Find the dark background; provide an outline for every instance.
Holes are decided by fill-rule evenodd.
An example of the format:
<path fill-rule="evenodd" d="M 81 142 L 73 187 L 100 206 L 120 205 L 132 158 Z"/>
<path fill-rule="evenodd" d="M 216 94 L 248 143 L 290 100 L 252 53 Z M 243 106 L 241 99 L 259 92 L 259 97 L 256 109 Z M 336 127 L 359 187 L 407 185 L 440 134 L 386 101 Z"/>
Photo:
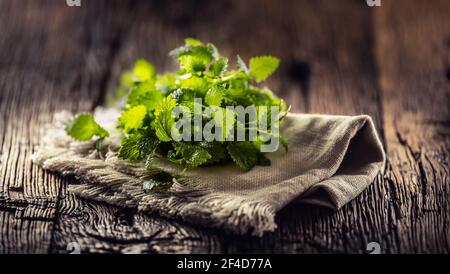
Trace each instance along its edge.
<path fill-rule="evenodd" d="M 0 0 L 0 253 L 65 253 L 68 242 L 79 242 L 83 252 L 180 252 L 221 253 L 247 252 L 270 253 L 366 253 L 367 242 L 379 242 L 382 253 L 450 253 L 449 213 L 450 87 L 450 1 L 381 0 L 382 7 L 368 7 L 365 0 L 279 1 L 180 1 L 82 0 L 82 7 L 68 7 L 65 0 Z M 169 50 L 181 44 L 185 37 L 194 37 L 214 43 L 230 58 L 238 53 L 246 60 L 255 55 L 272 54 L 282 58 L 281 69 L 266 83 L 291 105 L 294 112 L 341 114 L 368 114 L 372 116 L 380 132 L 389 157 L 388 169 L 361 195 L 338 212 L 306 205 L 290 205 L 277 216 L 278 230 L 261 238 L 228 235 L 219 230 L 206 229 L 75 198 L 66 192 L 66 185 L 70 180 L 51 175 L 31 163 L 29 157 L 39 143 L 44 124 L 50 122 L 53 114 L 64 109 L 76 112 L 92 110 L 104 100 L 108 91 L 112 91 L 122 70 L 130 67 L 137 57 L 148 58 L 162 72 L 177 66 L 166 54 Z"/>

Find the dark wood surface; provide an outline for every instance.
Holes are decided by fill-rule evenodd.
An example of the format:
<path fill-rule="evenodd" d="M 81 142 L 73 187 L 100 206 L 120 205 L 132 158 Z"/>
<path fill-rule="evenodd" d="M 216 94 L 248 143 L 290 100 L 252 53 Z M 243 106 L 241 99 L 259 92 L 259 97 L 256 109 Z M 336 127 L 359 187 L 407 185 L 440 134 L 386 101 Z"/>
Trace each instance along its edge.
<path fill-rule="evenodd" d="M 369 8 L 364 0 L 346 1 L 177 1 L 116 1 L 82 0 L 82 6 L 69 8 L 64 0 L 0 0 L 0 253 L 66 253 L 67 243 L 78 242 L 83 252 L 240 253 L 366 253 L 367 242 L 379 242 L 382 253 L 450 253 L 449 156 L 450 142 L 450 1 L 440 1 L 382 0 L 382 7 Z M 204 229 L 175 221 L 78 199 L 65 190 L 70 181 L 45 172 L 30 162 L 29 158 L 39 143 L 44 124 L 49 122 L 55 112 L 65 109 L 76 112 L 92 110 L 103 101 L 107 92 L 113 90 L 121 70 L 129 67 L 139 57 L 149 58 L 161 72 L 176 67 L 166 54 L 189 35 L 218 44 L 225 54 L 231 56 L 238 53 L 246 60 L 252 55 L 273 54 L 282 58 L 281 70 L 267 83 L 291 104 L 294 112 L 341 114 L 370 114 L 376 122 L 388 154 L 388 169 L 361 195 L 338 212 L 306 205 L 288 205 L 277 217 L 278 230 L 261 238 L 228 235 L 219 230 Z"/>

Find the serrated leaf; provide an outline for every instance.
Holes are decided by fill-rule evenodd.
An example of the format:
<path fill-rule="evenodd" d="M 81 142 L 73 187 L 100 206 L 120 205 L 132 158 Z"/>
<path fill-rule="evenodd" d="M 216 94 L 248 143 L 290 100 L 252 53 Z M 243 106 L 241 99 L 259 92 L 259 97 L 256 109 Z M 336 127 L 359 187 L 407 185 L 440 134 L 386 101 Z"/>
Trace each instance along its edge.
<path fill-rule="evenodd" d="M 202 45 L 204 44 L 198 45 L 187 44 L 187 45 L 178 48 L 173 50 L 169 53 L 170 56 L 178 60 L 182 69 L 187 73 L 191 72 L 195 72 L 204 71 L 208 65 L 213 59 L 213 54 L 208 46 Z"/>
<path fill-rule="evenodd" d="M 150 111 L 154 110 L 156 106 L 164 97 L 162 93 L 155 88 L 154 82 L 143 82 L 134 87 L 131 92 L 128 96 L 127 101 L 127 105 L 132 106 L 143 105 Z"/>
<path fill-rule="evenodd" d="M 252 143 L 248 142 L 233 142 L 228 144 L 227 149 L 229 154 L 235 163 L 240 167 L 245 170 L 249 170 L 253 168 L 258 162 L 258 155 L 259 151 L 254 147 Z"/>
<path fill-rule="evenodd" d="M 193 91 L 193 95 L 195 95 L 195 97 L 203 97 L 207 91 L 208 89 L 208 82 L 206 78 L 196 76 L 192 76 L 192 77 L 186 79 L 180 80 L 180 85 L 181 89 L 185 90 L 189 90 Z"/>
<path fill-rule="evenodd" d="M 177 85 L 176 84 L 176 78 L 174 74 L 170 73 L 166 73 L 166 74 L 157 77 L 157 79 L 155 83 L 156 88 L 164 94 L 166 94 L 170 92 L 175 89 L 176 89 Z"/>
<path fill-rule="evenodd" d="M 227 158 L 228 154 L 225 145 L 221 143 L 217 142 L 208 142 L 204 141 L 199 143 L 199 146 L 203 148 L 208 151 L 208 153 L 212 156 L 208 161 L 208 163 L 216 163 L 221 161 Z"/>
<path fill-rule="evenodd" d="M 182 68 L 183 69 L 187 72 L 195 72 L 204 71 L 210 60 L 209 58 L 205 58 L 200 56 L 186 55 L 184 55 L 178 58 L 178 60 Z"/>
<path fill-rule="evenodd" d="M 220 106 L 222 102 L 223 98 L 224 95 L 222 90 L 216 87 L 214 87 L 209 89 L 205 96 L 205 103 L 210 106 Z"/>
<path fill-rule="evenodd" d="M 123 138 L 120 149 L 119 148 L 118 156 L 123 159 L 134 160 L 142 160 L 149 156 L 149 155 L 153 154 L 159 142 L 156 138 L 149 134 L 145 134 L 137 132 L 129 135 L 129 136 Z"/>
<path fill-rule="evenodd" d="M 175 147 L 176 151 L 182 156 L 185 166 L 189 168 L 194 168 L 199 166 L 207 162 L 212 157 L 207 150 L 199 146 L 182 143 L 178 143 Z"/>
<path fill-rule="evenodd" d="M 101 139 L 108 137 L 109 133 L 96 122 L 93 117 L 89 114 L 80 114 L 68 125 L 67 125 L 65 129 L 68 135 L 72 137 L 78 141 L 86 141 L 92 139 L 95 135 Z"/>
<path fill-rule="evenodd" d="M 214 44 L 210 43 L 208 43 L 207 46 L 209 50 L 212 55 L 214 60 L 218 60 L 221 57 L 219 52 L 217 48 Z"/>
<path fill-rule="evenodd" d="M 176 106 L 176 100 L 169 96 L 168 96 L 159 103 L 155 109 L 155 119 L 152 124 L 156 132 L 157 137 L 164 142 L 168 142 L 172 140 L 171 135 L 171 131 L 175 121 L 172 115 L 172 111 Z"/>
<path fill-rule="evenodd" d="M 136 130 L 142 127 L 144 119 L 146 116 L 147 112 L 147 108 L 143 105 L 138 105 L 125 110 L 119 118 L 119 121 L 125 132 L 131 132 L 132 130 Z"/>
<path fill-rule="evenodd" d="M 254 57 L 250 59 L 250 73 L 258 83 L 259 82 L 266 80 L 278 67 L 281 61 L 277 58 L 272 56 L 260 56 L 258 57 Z"/>
<path fill-rule="evenodd" d="M 226 72 L 228 65 L 228 58 L 223 57 L 219 57 L 211 66 L 209 70 L 213 75 L 214 76 L 219 76 Z"/>

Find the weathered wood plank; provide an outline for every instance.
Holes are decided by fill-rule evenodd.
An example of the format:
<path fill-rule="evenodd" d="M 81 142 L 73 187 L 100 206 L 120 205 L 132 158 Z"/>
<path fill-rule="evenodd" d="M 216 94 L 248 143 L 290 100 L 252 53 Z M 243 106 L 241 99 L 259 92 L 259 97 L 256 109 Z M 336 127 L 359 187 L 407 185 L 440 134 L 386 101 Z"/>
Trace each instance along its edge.
<path fill-rule="evenodd" d="M 299 43 L 293 45 L 293 59 L 308 63 L 311 73 L 309 80 L 309 89 L 301 89 L 307 112 L 351 115 L 366 114 L 372 116 L 382 135 L 381 112 L 379 107 L 376 69 L 373 59 L 373 36 L 371 21 L 371 9 L 362 2 L 352 1 L 331 3 L 327 0 L 313 3 L 298 2 L 290 8 L 295 31 L 290 39 Z M 395 252 L 393 248 L 387 248 L 391 240 L 389 225 L 390 221 L 388 200 L 382 195 L 388 191 L 380 176 L 362 195 L 338 212 L 330 212 L 324 209 L 298 208 L 293 206 L 286 209 L 286 216 L 280 216 L 288 221 L 281 237 L 283 248 L 288 252 L 337 252 L 364 253 L 368 242 L 377 241 L 382 247 L 383 252 Z"/>
<path fill-rule="evenodd" d="M 0 148 L 0 209 L 1 213 L 0 230 L 2 237 L 0 253 L 46 253 L 50 251 L 58 200 L 63 182 L 61 178 L 54 176 L 31 164 L 29 158 L 38 143 L 45 123 L 49 123 L 55 111 L 66 109 L 74 111 L 89 111 L 102 95 L 101 88 L 109 67 L 115 48 L 113 31 L 96 34 L 94 16 L 102 7 L 92 10 L 83 10 L 69 9 L 64 1 L 2 1 L 0 11 L 0 24 L 2 28 L 0 35 L 0 113 L 2 114 Z"/>
<path fill-rule="evenodd" d="M 449 190 L 450 112 L 450 80 L 447 75 L 450 64 L 450 6 L 448 1 L 405 1 L 386 1 L 385 6 L 375 14 L 375 25 L 377 41 L 377 59 L 379 64 L 386 137 L 389 157 L 391 165 L 386 178 L 391 188 L 395 209 L 395 232 L 400 252 L 450 253 L 450 223 L 449 212 L 450 194 Z"/>

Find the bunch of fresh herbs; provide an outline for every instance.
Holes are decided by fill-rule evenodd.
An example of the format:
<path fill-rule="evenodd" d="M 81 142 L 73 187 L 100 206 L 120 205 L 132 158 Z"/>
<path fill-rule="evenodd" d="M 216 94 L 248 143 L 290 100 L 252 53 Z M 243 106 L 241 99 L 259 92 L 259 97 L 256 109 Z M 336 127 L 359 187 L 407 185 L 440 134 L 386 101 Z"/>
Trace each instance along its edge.
<path fill-rule="evenodd" d="M 117 124 L 123 135 L 120 148 L 117 152 L 118 157 L 132 161 L 145 161 L 148 169 L 154 160 L 161 157 L 178 164 L 185 168 L 192 168 L 214 164 L 221 164 L 233 161 L 244 170 L 249 170 L 256 165 L 270 165 L 270 161 L 259 151 L 263 141 L 259 139 L 250 141 L 192 141 L 174 140 L 171 135 L 171 129 L 177 121 L 172 112 L 176 106 L 183 106 L 186 111 L 194 115 L 192 107 L 195 98 L 201 98 L 205 107 L 210 106 L 225 110 L 226 106 L 279 106 L 283 112 L 287 113 L 284 101 L 275 96 L 267 87 L 261 88 L 256 85 L 271 75 L 279 66 L 279 59 L 271 56 L 262 56 L 251 58 L 248 66 L 238 55 L 236 69 L 228 69 L 229 60 L 220 54 L 217 48 L 212 44 L 207 44 L 195 39 L 187 38 L 184 46 L 172 50 L 169 55 L 179 62 L 180 68 L 176 73 L 157 74 L 154 66 L 146 60 L 138 60 L 132 70 L 124 73 L 121 78 L 117 94 L 122 94 L 125 102 L 122 113 Z M 66 128 L 67 133 L 79 142 L 96 138 L 97 142 L 109 137 L 109 133 L 97 123 L 90 114 L 80 114 Z M 286 140 L 278 134 L 281 144 L 287 148 Z M 152 184 L 151 188 L 159 188 L 159 184 Z M 206 120 L 214 118 L 202 117 Z M 230 119 L 237 119 L 231 115 Z"/>

